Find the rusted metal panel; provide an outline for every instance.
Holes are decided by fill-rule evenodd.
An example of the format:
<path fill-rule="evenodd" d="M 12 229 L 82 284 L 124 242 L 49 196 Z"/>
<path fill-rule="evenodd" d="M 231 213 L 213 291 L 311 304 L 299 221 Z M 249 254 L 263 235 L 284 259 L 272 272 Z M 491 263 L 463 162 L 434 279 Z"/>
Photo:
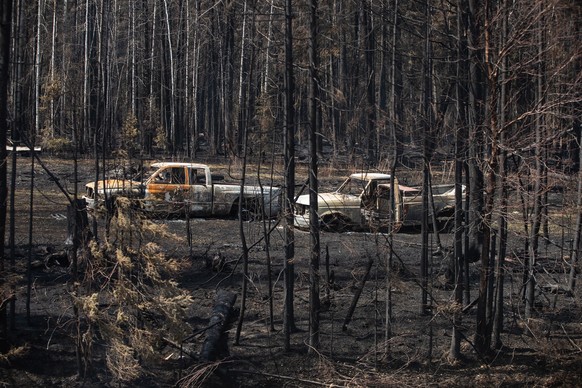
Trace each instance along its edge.
<path fill-rule="evenodd" d="M 145 210 L 154 212 L 187 213 L 193 216 L 222 216 L 231 214 L 241 200 L 241 186 L 236 184 L 218 184 L 213 181 L 213 177 L 221 181 L 222 177 L 212 175 L 208 166 L 203 164 L 172 162 L 153 163 L 151 167 L 151 173 L 143 183 L 133 182 L 129 186 L 139 185 L 140 189 L 142 206 Z M 276 216 L 280 209 L 280 188 L 266 187 L 245 186 L 242 193 L 243 197 L 242 204 L 262 204 L 268 216 Z M 94 183 L 88 183 L 86 187 L 88 200 L 92 201 L 106 193 L 110 195 L 125 195 L 124 189 L 128 181 L 101 181 L 98 185 L 98 189 L 94 191 Z"/>
<path fill-rule="evenodd" d="M 335 223 L 340 220 L 339 228 L 367 229 L 386 228 L 396 230 L 402 225 L 414 225 L 419 224 L 423 210 L 420 200 L 422 190 L 417 188 L 399 185 L 398 179 L 394 178 L 394 213 L 392 217 L 391 179 L 390 175 L 379 173 L 357 173 L 349 176 L 334 193 L 318 193 L 318 216 L 322 225 L 327 224 L 326 219 L 331 220 Z M 432 187 L 436 216 L 445 218 L 450 217 L 454 208 L 454 185 L 438 185 Z M 295 224 L 298 228 L 309 229 L 309 195 L 301 195 L 295 203 Z M 390 222 L 395 222 L 391 226 Z"/>

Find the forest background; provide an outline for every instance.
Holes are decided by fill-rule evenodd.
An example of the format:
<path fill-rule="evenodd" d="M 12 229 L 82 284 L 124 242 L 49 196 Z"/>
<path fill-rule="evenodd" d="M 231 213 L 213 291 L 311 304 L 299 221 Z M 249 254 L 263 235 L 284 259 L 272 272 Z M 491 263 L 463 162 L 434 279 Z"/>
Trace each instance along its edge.
<path fill-rule="evenodd" d="M 311 192 L 317 192 L 317 166 L 323 163 L 355 169 L 420 170 L 424 187 L 429 187 L 433 167 L 450 163 L 457 183 L 467 185 L 466 209 L 455 218 L 455 282 L 461 283 L 464 263 L 475 247 L 481 266 L 475 347 L 480 355 L 489 352 L 494 318 L 490 253 L 494 241 L 502 258 L 510 216 L 507 199 L 510 192 L 519 192 L 523 207 L 515 221 L 522 225 L 525 243 L 525 318 L 531 317 L 534 308 L 535 272 L 540 238 L 551 241 L 550 192 L 576 183 L 574 199 L 568 205 L 573 214 L 567 283 L 561 288 L 573 293 L 579 260 L 582 196 L 581 142 L 582 6 L 576 0 L 528 1 L 485 0 L 431 1 L 264 1 L 50 0 L 2 2 L 2 29 L 0 158 L 7 161 L 6 143 L 41 147 L 44 152 L 95 158 L 95 175 L 104 174 L 105 160 L 116 159 L 121 164 L 153 159 L 194 160 L 201 155 L 260 162 L 275 160 L 283 164 L 287 207 L 294 195 L 296 160 L 309 162 Z M 8 184 L 5 162 L 0 170 L 1 236 L 5 236 Z M 311 269 L 316 274 L 319 252 L 318 230 L 313 230 Z M 292 223 L 286 211 L 286 246 L 293 240 Z M 460 340 L 453 332 L 451 356 L 458 357 Z M 310 333 L 310 346 L 317 348 L 317 331 Z M 316 296 L 319 278 L 312 278 L 312 296 Z M 468 304 L 458 286 L 457 302 Z M 422 261 L 428 260 L 428 247 L 423 243 Z M 317 329 L 317 317 L 313 315 L 310 330 Z M 421 279 L 429 276 L 421 267 Z"/>

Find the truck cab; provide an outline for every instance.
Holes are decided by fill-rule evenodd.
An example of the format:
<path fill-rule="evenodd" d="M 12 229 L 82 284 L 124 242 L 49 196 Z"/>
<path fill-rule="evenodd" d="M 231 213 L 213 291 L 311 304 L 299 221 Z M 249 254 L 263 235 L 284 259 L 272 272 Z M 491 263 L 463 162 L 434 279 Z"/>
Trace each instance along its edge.
<path fill-rule="evenodd" d="M 188 212 L 194 216 L 203 216 L 209 214 L 209 210 L 213 208 L 213 198 L 212 177 L 207 166 L 187 163 L 154 163 L 151 167 L 151 176 L 144 182 L 145 194 L 143 200 L 144 209 L 155 212 L 165 211 L 170 212 Z"/>
<path fill-rule="evenodd" d="M 391 175 L 382 173 L 354 173 L 349 176 L 339 187 L 336 191 L 329 193 L 318 193 L 317 211 L 321 229 L 331 231 L 358 230 L 388 230 L 392 231 L 398 228 L 401 223 L 401 198 L 398 186 L 398 180 L 394 177 L 394 212 L 392 212 Z M 310 205 L 309 195 L 302 195 L 296 200 L 294 217 L 295 226 L 300 229 L 309 229 Z"/>

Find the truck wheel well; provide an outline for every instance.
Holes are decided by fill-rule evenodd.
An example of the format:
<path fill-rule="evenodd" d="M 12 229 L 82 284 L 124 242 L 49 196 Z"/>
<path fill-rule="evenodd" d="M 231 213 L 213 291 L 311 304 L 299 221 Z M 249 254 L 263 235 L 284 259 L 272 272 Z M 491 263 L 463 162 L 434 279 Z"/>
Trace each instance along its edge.
<path fill-rule="evenodd" d="M 254 198 L 248 198 L 242 200 L 242 207 L 241 211 L 243 220 L 248 221 L 254 220 L 260 216 L 260 205 L 258 200 Z M 238 217 L 239 205 L 241 204 L 240 197 L 234 201 L 230 212 L 230 216 L 234 217 Z"/>
<path fill-rule="evenodd" d="M 321 217 L 321 229 L 325 231 L 343 232 L 349 229 L 350 221 L 348 217 L 343 214 L 339 213 L 330 213 Z"/>

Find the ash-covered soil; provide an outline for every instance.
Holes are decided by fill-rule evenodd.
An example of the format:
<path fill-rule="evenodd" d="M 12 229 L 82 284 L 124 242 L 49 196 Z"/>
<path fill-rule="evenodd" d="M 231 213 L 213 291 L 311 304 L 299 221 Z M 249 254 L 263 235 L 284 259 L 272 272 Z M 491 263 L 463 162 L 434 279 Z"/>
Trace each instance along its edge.
<path fill-rule="evenodd" d="M 167 257 L 178 259 L 183 268 L 177 280 L 192 296 L 195 302 L 188 312 L 193 335 L 181 344 L 160 347 L 158 362 L 149 368 L 150 374 L 132 385 L 143 386 L 282 386 L 299 387 L 322 386 L 453 386 L 530 386 L 535 387 L 580 386 L 582 379 L 582 324 L 581 293 L 578 288 L 574 295 L 551 292 L 558 285 L 565 286 L 568 274 L 568 246 L 573 237 L 569 229 L 554 229 L 551 244 L 543 244 L 537 270 L 536 310 L 533 319 L 523 318 L 523 239 L 519 224 L 512 225 L 506 269 L 503 347 L 485 358 L 478 357 L 472 346 L 476 323 L 474 306 L 463 314 L 463 360 L 453 362 L 447 357 L 451 342 L 453 291 L 442 282 L 447 255 L 431 255 L 428 314 L 421 314 L 420 257 L 420 234 L 414 230 L 401 230 L 390 243 L 388 236 L 365 233 L 321 233 L 321 304 L 320 348 L 309 350 L 309 278 L 310 234 L 296 230 L 294 314 L 297 330 L 291 335 L 291 351 L 285 352 L 282 327 L 284 238 L 282 226 L 272 219 L 266 226 L 260 221 L 244 222 L 242 230 L 250 249 L 246 308 L 239 343 L 234 343 L 236 321 L 229 324 L 227 351 L 216 369 L 199 363 L 197 358 L 204 342 L 217 290 L 227 290 L 237 295 L 234 316 L 236 320 L 241 301 L 242 273 L 242 247 L 239 223 L 234 219 L 192 219 L 189 224 L 185 219 L 158 220 L 183 240 L 164 244 Z M 36 162 L 33 185 L 30 159 L 20 158 L 16 175 L 15 208 L 15 251 L 7 250 L 5 268 L 22 276 L 16 289 L 14 329 L 10 339 L 15 347 L 0 360 L 0 383 L 6 386 L 125 386 L 113 380 L 106 367 L 106 350 L 96 337 L 94 360 L 89 378 L 79 379 L 74 337 L 76 332 L 69 293 L 70 267 L 57 259 L 67 240 L 67 201 L 55 181 L 70 193 L 75 193 L 74 161 L 42 156 L 47 172 Z M 84 184 L 94 178 L 94 161 L 81 160 L 77 172 L 78 194 L 82 195 Z M 321 167 L 322 189 L 335 186 L 348 171 Z M 386 339 L 387 275 L 390 279 L 392 307 L 391 335 Z M 471 300 L 476 299 L 479 279 L 479 263 L 470 265 Z M 271 326 L 267 270 L 267 258 L 272 262 L 273 321 Z M 572 225 L 571 212 L 552 209 L 554 219 L 567 226 Z M 369 266 L 370 270 L 351 319 L 347 320 L 349 309 Z M 227 175 L 237 170 L 221 161 L 213 161 L 212 168 Z M 446 250 L 452 247 L 452 234 L 439 235 Z M 208 263 L 219 256 L 224 265 L 219 272 Z M 263 239 L 265 227 L 272 230 L 268 248 Z M 420 183 L 418 175 L 407 173 L 408 183 Z M 186 236 L 189 227 L 192 235 L 192 247 L 188 246 Z M 388 275 L 385 267 L 391 254 L 392 266 Z M 431 244 L 436 251 L 436 238 L 431 236 Z M 298 166 L 299 175 L 305 174 L 304 167 Z M 324 286 L 329 272 L 330 286 Z M 30 290 L 30 303 L 27 307 L 27 294 Z"/>

